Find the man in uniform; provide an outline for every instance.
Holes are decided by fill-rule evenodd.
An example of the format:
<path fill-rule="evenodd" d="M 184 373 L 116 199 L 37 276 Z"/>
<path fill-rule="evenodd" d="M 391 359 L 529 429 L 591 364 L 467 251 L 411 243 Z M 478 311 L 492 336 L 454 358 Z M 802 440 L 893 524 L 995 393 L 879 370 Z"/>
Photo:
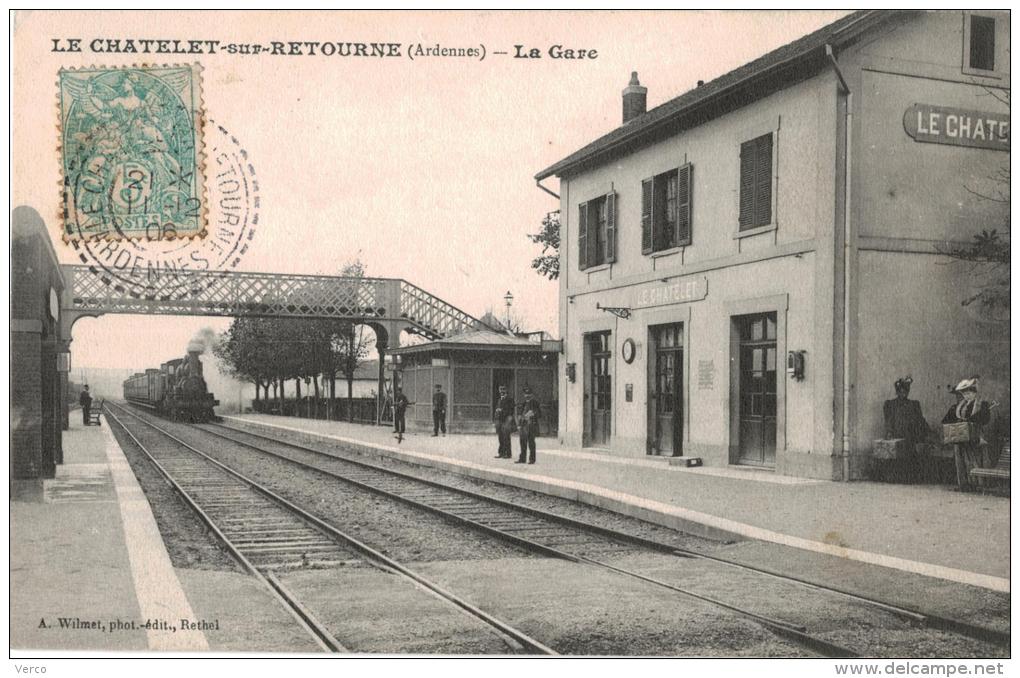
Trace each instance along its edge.
<path fill-rule="evenodd" d="M 515 403 L 513 399 L 508 393 L 506 386 L 500 384 L 498 388 L 499 396 L 494 418 L 499 444 L 497 458 L 512 459 L 511 433 L 517 429 L 514 415 Z"/>
<path fill-rule="evenodd" d="M 532 391 L 528 386 L 523 389 L 524 400 L 521 406 L 520 427 L 519 437 L 521 449 L 519 459 L 514 463 L 525 463 L 534 464 L 536 456 L 536 436 L 539 430 L 539 423 L 541 412 L 538 401 L 534 399 Z"/>
<path fill-rule="evenodd" d="M 437 437 L 441 431 L 444 436 L 446 432 L 446 422 L 445 424 L 447 399 L 446 394 L 442 392 L 442 386 L 436 383 L 433 398 L 433 413 L 434 431 L 431 437 Z"/>
<path fill-rule="evenodd" d="M 401 442 L 406 428 L 405 415 L 409 402 L 407 398 L 403 393 L 401 388 L 396 387 L 393 401 L 394 423 L 397 440 Z"/>
<path fill-rule="evenodd" d="M 89 386 L 85 385 L 79 396 L 79 403 L 82 409 L 83 417 L 83 424 L 86 426 L 90 425 L 90 412 L 92 400 L 89 390 Z"/>

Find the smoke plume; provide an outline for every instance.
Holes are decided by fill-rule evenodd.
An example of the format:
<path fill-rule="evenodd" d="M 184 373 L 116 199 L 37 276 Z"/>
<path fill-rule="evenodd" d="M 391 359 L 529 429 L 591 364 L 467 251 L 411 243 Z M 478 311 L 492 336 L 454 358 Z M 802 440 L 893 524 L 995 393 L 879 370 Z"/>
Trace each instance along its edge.
<path fill-rule="evenodd" d="M 187 352 L 193 352 L 198 351 L 201 355 L 212 349 L 218 340 L 217 334 L 209 327 L 201 328 L 192 338 L 187 345 Z"/>

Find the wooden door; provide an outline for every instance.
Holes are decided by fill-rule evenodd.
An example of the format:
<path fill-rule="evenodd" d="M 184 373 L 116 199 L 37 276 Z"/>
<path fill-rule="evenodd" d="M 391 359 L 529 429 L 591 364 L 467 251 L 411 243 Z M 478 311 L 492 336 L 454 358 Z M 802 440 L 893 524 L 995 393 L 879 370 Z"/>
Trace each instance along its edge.
<path fill-rule="evenodd" d="M 776 313 L 770 313 L 743 317 L 739 321 L 740 340 L 739 349 L 739 404 L 739 463 L 771 467 L 775 466 L 776 440 L 776 401 L 777 379 Z"/>
<path fill-rule="evenodd" d="M 652 424 L 653 430 L 652 452 L 663 456 L 682 456 L 683 452 L 683 341 L 683 324 L 673 324 L 653 328 L 654 362 L 654 380 L 650 388 L 654 415 Z"/>
<path fill-rule="evenodd" d="M 606 446 L 611 436 L 612 404 L 611 347 L 609 331 L 586 335 L 590 363 L 586 372 L 590 376 L 588 396 L 586 400 L 587 413 L 586 422 L 588 430 L 586 438 L 591 446 Z"/>

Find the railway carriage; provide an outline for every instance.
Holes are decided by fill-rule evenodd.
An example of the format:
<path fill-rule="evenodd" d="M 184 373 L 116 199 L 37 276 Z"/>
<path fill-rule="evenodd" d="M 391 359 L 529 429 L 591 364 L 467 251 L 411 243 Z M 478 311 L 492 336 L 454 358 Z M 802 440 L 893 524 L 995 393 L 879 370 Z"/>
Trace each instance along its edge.
<path fill-rule="evenodd" d="M 136 373 L 123 382 L 124 400 L 156 412 L 175 421 L 206 422 L 216 419 L 213 408 L 220 403 L 208 390 L 203 374 L 199 351 L 189 351 L 185 357 L 168 361 L 155 368 L 146 369 L 144 373 Z"/>

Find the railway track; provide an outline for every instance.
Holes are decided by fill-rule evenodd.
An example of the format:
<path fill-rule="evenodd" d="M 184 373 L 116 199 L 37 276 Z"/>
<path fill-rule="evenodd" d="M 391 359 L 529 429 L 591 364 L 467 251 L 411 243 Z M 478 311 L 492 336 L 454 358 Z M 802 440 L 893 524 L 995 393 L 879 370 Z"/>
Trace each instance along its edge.
<path fill-rule="evenodd" d="M 363 562 L 403 577 L 488 626 L 504 640 L 511 651 L 525 651 L 532 654 L 557 654 L 553 650 L 507 623 L 489 614 L 402 564 L 390 558 L 290 502 L 263 485 L 233 470 L 157 425 L 122 406 L 106 403 L 108 414 L 208 526 L 245 570 L 258 579 L 290 613 L 321 649 L 331 652 L 350 652 L 277 578 L 276 573 L 297 569 L 326 568 Z M 146 445 L 113 409 L 133 418 L 159 434 L 160 439 Z"/>
<path fill-rule="evenodd" d="M 525 507 L 477 492 L 418 477 L 332 452 L 327 452 L 289 441 L 218 424 L 195 427 L 205 432 L 305 469 L 313 470 L 367 491 L 436 515 L 536 553 L 601 568 L 711 604 L 750 619 L 773 633 L 817 654 L 832 657 L 860 656 L 850 648 L 811 634 L 801 625 L 754 612 L 744 608 L 605 561 L 606 557 L 639 549 L 650 550 L 684 558 L 697 558 L 841 597 L 884 613 L 892 614 L 914 625 L 931 627 L 1008 647 L 1010 634 L 927 614 L 767 570 L 696 552 L 533 508 Z M 266 448 L 277 446 L 329 462 L 333 469 L 339 461 L 345 468 L 340 472 L 322 468 Z"/>
<path fill-rule="evenodd" d="M 320 472 L 391 499 L 428 511 L 538 553 L 606 568 L 736 612 L 762 624 L 767 628 L 815 652 L 834 657 L 859 656 L 852 650 L 809 635 L 803 626 L 751 612 L 717 599 L 584 555 L 586 546 L 611 543 L 616 547 L 599 546 L 600 555 L 605 556 L 634 546 L 685 558 L 694 558 L 778 580 L 837 597 L 895 616 L 912 624 L 955 634 L 1006 648 L 1011 644 L 1008 632 L 921 611 L 771 570 L 685 549 L 534 508 L 526 507 L 478 492 L 448 485 L 332 452 L 327 452 L 287 440 L 219 424 L 209 424 L 197 427 L 233 442 L 301 466 L 309 465 L 261 446 L 254 441 L 263 441 L 350 466 L 351 470 L 340 473 L 311 466 Z"/>

